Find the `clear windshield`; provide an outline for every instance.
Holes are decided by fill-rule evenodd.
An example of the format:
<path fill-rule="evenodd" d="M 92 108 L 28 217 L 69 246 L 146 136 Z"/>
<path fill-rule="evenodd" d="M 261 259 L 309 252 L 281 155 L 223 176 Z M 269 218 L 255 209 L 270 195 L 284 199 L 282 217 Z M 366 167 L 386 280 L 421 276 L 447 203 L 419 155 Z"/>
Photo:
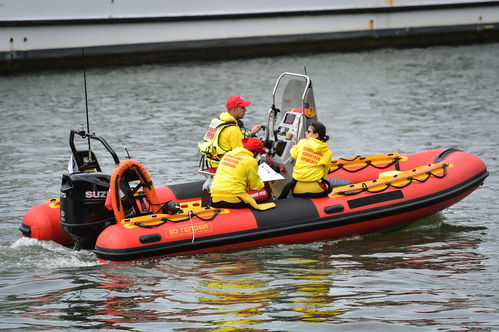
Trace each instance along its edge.
<path fill-rule="evenodd" d="M 281 114 L 285 114 L 285 113 L 294 109 L 302 109 L 302 99 L 303 95 L 306 85 L 307 81 L 303 79 L 289 78 L 283 93 L 282 91 L 282 101 L 280 107 L 276 105 L 282 111 Z M 315 103 L 313 91 L 312 87 L 310 87 L 307 92 L 304 100 L 305 104 L 305 108 L 315 108 Z"/>

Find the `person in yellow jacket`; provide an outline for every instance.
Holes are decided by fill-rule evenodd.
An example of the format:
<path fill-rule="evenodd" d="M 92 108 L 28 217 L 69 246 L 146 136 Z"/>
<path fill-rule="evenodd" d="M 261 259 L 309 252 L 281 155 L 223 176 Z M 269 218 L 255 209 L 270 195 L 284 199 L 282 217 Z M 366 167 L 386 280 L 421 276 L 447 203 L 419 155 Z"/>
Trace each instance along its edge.
<path fill-rule="evenodd" d="M 253 190 L 260 190 L 264 188 L 264 184 L 261 180 L 258 174 L 258 165 L 255 159 L 257 155 L 266 153 L 262 142 L 256 138 L 244 138 L 242 141 L 242 147 L 237 147 L 231 151 L 224 155 L 214 176 L 211 186 L 211 206 L 222 208 L 242 208 L 250 206 L 256 209 L 264 210 L 275 207 L 275 203 L 267 203 L 259 204 L 249 195 L 248 191 Z"/>
<path fill-rule="evenodd" d="M 312 122 L 306 132 L 305 138 L 300 140 L 297 144 L 291 148 L 290 153 L 292 158 L 297 161 L 293 169 L 293 182 L 294 186 L 292 190 L 293 195 L 299 197 L 311 197 L 315 198 L 327 196 L 331 191 L 332 187 L 326 179 L 329 171 L 332 157 L 332 152 L 329 148 L 326 142 L 329 138 L 326 134 L 325 126 L 319 122 Z"/>
<path fill-rule="evenodd" d="M 242 146 L 242 139 L 246 137 L 252 137 L 263 127 L 260 125 L 256 125 L 249 131 L 246 130 L 241 120 L 245 117 L 246 109 L 252 102 L 244 100 L 241 96 L 230 96 L 226 103 L 227 112 L 222 112 L 217 119 L 212 120 L 207 132 L 204 137 L 204 142 L 198 144 L 200 152 L 206 156 L 208 165 L 212 172 L 215 172 L 222 157 L 228 152 L 236 148 Z"/>

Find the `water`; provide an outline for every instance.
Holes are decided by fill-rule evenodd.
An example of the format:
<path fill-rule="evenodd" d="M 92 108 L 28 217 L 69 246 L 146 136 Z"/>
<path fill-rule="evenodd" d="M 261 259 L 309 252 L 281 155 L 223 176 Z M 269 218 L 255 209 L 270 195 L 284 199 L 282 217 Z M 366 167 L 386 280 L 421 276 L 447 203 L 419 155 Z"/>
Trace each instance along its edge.
<path fill-rule="evenodd" d="M 278 74 L 285 71 L 302 73 L 305 65 L 313 81 L 320 120 L 326 123 L 335 157 L 392 152 L 409 153 L 428 149 L 455 147 L 482 157 L 491 173 L 481 188 L 457 204 L 439 214 L 395 232 L 307 244 L 279 245 L 119 264 L 98 264 L 91 252 L 76 252 L 56 244 L 21 238 L 18 228 L 28 208 L 58 195 L 61 176 L 69 158 L 68 131 L 86 121 L 82 73 L 78 71 L 49 72 L 0 77 L 0 184 L 0 210 L 4 217 L 0 234 L 0 329 L 22 331 L 36 329 L 68 331 L 114 329 L 133 331 L 318 331 L 499 331 L 499 276 L 497 208 L 499 135 L 499 61 L 499 44 L 486 45 L 402 50 L 389 49 L 347 54 L 325 54 L 217 62 L 96 69 L 87 70 L 91 130 L 106 138 L 121 158 L 127 157 L 124 147 L 149 170 L 157 186 L 201 178 L 196 174 L 198 157 L 196 146 L 210 120 L 221 111 L 228 95 L 240 95 L 254 102 L 245 116 L 248 126 L 262 120 L 271 104 L 271 92 Z M 105 171 L 112 172 L 111 158 L 96 150 Z"/>

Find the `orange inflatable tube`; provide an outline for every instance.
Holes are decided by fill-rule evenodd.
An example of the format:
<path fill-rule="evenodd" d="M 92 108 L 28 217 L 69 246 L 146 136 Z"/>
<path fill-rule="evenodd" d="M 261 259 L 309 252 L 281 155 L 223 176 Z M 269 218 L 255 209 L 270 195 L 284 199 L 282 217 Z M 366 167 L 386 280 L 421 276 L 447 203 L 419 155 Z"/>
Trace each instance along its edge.
<path fill-rule="evenodd" d="M 140 181 L 150 206 L 159 206 L 160 204 L 157 193 L 147 170 L 137 161 L 132 159 L 128 159 L 121 162 L 114 170 L 111 176 L 110 183 L 110 194 L 114 214 L 117 222 L 121 222 L 125 217 L 125 213 L 120 194 L 120 184 L 124 173 L 129 170 L 133 171 L 136 174 Z"/>

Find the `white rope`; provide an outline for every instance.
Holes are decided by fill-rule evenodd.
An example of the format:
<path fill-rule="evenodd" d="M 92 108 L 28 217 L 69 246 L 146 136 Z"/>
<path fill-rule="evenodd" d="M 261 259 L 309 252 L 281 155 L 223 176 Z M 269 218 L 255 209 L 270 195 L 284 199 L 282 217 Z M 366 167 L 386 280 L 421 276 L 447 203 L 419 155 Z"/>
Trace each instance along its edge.
<path fill-rule="evenodd" d="M 193 211 L 189 210 L 188 213 L 191 225 L 192 236 L 192 240 L 191 243 L 194 243 L 195 237 L 194 227 L 192 219 Z"/>

